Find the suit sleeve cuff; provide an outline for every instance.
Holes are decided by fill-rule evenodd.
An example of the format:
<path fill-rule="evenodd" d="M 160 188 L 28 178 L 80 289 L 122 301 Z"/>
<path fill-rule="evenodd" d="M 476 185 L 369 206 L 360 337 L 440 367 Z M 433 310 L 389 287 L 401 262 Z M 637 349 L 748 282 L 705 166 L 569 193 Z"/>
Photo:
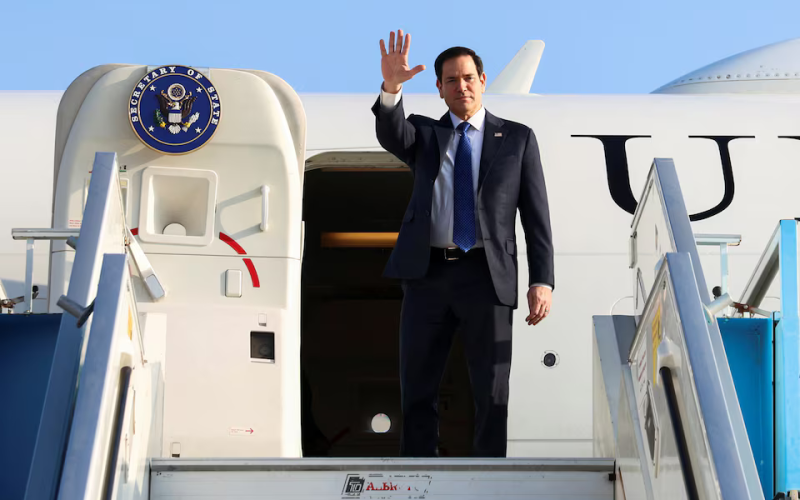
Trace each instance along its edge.
<path fill-rule="evenodd" d="M 380 100 L 382 107 L 388 110 L 393 109 L 399 102 L 402 96 L 402 89 L 396 94 L 392 94 L 384 91 L 381 84 Z"/>
<path fill-rule="evenodd" d="M 528 288 L 539 287 L 543 287 L 548 289 L 552 291 L 552 286 L 542 283 L 534 283 Z"/>

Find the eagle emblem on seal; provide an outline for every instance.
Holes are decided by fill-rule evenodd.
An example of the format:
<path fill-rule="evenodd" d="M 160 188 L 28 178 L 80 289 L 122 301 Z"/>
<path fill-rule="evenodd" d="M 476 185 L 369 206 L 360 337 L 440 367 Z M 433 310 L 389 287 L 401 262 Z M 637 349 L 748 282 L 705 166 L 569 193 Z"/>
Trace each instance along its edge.
<path fill-rule="evenodd" d="M 164 154 L 175 155 L 187 154 L 197 150 L 209 142 L 215 134 L 221 119 L 222 104 L 218 91 L 209 78 L 210 68 L 205 74 L 194 68 L 180 65 L 169 65 L 149 69 L 137 82 L 132 90 L 127 108 L 127 112 L 133 132 L 147 147 Z"/>
<path fill-rule="evenodd" d="M 162 90 L 159 94 L 156 94 L 159 104 L 159 108 L 155 112 L 155 122 L 162 128 L 166 128 L 173 134 L 177 134 L 182 131 L 186 132 L 192 124 L 198 120 L 201 115 L 197 112 L 192 115 L 192 106 L 196 98 L 191 92 L 187 92 L 183 85 L 176 83 L 170 86 L 166 92 Z"/>

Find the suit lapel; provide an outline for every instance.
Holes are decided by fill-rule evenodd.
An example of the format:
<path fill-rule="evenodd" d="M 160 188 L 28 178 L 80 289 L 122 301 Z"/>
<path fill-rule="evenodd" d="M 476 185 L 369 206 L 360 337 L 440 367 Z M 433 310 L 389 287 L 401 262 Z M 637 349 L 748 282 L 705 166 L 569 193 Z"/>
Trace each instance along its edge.
<path fill-rule="evenodd" d="M 439 148 L 439 157 L 434 171 L 430 173 L 433 175 L 430 179 L 435 180 L 438 175 L 449 144 L 454 132 L 452 121 L 448 112 L 446 112 L 440 120 L 436 124 L 434 128 Z"/>
<path fill-rule="evenodd" d="M 479 192 L 486 177 L 491 169 L 495 155 L 505 140 L 508 133 L 503 126 L 504 122 L 487 111 L 484 127 L 484 137 L 480 163 L 478 185 Z"/>

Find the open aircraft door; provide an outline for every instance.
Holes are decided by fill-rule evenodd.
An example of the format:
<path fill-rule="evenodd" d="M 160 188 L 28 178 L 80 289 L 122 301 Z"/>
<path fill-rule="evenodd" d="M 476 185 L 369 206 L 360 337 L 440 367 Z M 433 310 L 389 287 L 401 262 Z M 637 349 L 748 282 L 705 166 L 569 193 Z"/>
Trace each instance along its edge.
<path fill-rule="evenodd" d="M 163 345 L 164 353 L 149 353 L 164 358 L 165 393 L 162 456 L 198 457 L 203 456 L 300 456 L 300 302 L 302 227 L 302 192 L 306 130 L 305 115 L 299 97 L 283 80 L 266 72 L 179 66 L 103 65 L 82 74 L 66 90 L 58 111 L 55 156 L 53 228 L 80 228 L 96 151 L 117 153 L 122 202 L 133 255 L 143 255 L 132 277 L 141 326 L 147 345 Z M 51 250 L 50 311 L 59 311 L 56 300 L 66 293 L 75 251 L 64 242 L 54 242 Z"/>

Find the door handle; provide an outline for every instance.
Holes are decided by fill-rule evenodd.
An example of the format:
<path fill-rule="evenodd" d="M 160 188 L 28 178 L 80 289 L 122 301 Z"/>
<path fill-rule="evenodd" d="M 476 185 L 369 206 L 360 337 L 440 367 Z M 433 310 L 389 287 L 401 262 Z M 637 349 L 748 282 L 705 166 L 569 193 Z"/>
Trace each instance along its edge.
<path fill-rule="evenodd" d="M 262 205 L 262 218 L 260 226 L 261 231 L 266 231 L 268 227 L 269 203 L 269 196 L 270 188 L 266 185 L 261 185 Z"/>

